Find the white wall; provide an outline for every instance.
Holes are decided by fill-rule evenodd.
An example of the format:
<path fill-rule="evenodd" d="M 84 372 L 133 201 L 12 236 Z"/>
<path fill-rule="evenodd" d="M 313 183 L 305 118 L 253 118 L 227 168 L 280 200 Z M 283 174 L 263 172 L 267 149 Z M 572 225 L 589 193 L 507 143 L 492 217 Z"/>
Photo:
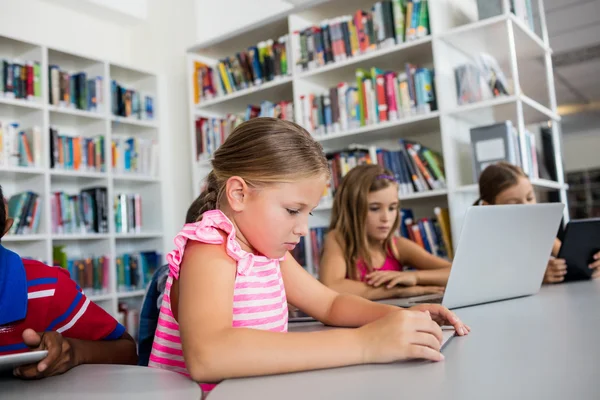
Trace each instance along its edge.
<path fill-rule="evenodd" d="M 582 131 L 563 134 L 563 150 L 565 167 L 565 171 L 567 172 L 585 169 L 600 168 L 600 126 L 596 126 Z"/>
<path fill-rule="evenodd" d="M 194 0 L 195 4 L 196 28 L 196 43 L 207 41 L 228 32 L 238 29 L 287 10 L 294 7 L 290 4 L 280 0 L 222 0 L 218 1 L 210 0 Z"/>
<path fill-rule="evenodd" d="M 160 168 L 164 184 L 163 209 L 165 241 L 166 249 L 172 249 L 173 238 L 183 224 L 186 211 L 192 200 L 187 105 L 185 73 L 185 50 L 195 42 L 194 0 L 177 0 L 177 8 L 168 0 L 147 0 L 147 19 L 143 21 L 130 19 L 129 24 L 103 13 L 95 14 L 78 7 L 71 7 L 67 1 L 56 0 L 0 0 L 0 34 L 64 50 L 70 52 L 154 71 L 161 76 L 159 107 L 161 129 Z"/>

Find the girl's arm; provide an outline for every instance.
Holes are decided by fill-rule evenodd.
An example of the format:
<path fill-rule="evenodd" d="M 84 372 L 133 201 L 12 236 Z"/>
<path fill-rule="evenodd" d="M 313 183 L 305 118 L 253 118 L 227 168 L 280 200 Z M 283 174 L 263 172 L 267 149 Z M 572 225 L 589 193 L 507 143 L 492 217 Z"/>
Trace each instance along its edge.
<path fill-rule="evenodd" d="M 397 287 L 389 289 L 385 287 L 374 287 L 362 282 L 346 278 L 347 269 L 345 260 L 342 249 L 335 237 L 335 232 L 330 232 L 325 236 L 323 251 L 323 255 L 320 262 L 319 271 L 319 276 L 320 280 L 323 284 L 337 292 L 350 294 L 362 297 L 371 300 L 376 300 L 392 298 L 401 296 L 401 291 L 405 288 Z"/>
<path fill-rule="evenodd" d="M 451 266 L 450 262 L 439 257 L 433 255 L 412 241 L 402 237 L 397 237 L 395 242 L 400 256 L 400 262 L 404 265 L 408 265 L 418 270 L 413 272 L 416 276 L 418 285 L 425 285 L 446 286 L 449 275 Z"/>
<path fill-rule="evenodd" d="M 371 305 L 360 299 L 351 299 L 349 303 L 356 308 L 350 311 L 346 300 L 338 304 L 337 295 L 297 271 L 290 273 L 286 262 L 282 270 L 289 287 L 291 299 L 306 311 L 326 320 L 348 322 L 348 325 L 357 325 L 367 320 L 366 312 L 387 316 L 360 329 L 342 329 L 303 333 L 285 333 L 246 328 L 232 328 L 233 291 L 236 274 L 236 263 L 227 256 L 224 245 L 212 245 L 189 241 L 182 261 L 180 278 L 173 284 L 171 294 L 171 306 L 175 317 L 179 324 L 185 364 L 193 379 L 200 382 L 216 382 L 229 378 L 264 375 L 327 368 L 370 362 L 389 362 L 409 358 L 442 359 L 439 351 L 442 335 L 440 328 L 431 318 L 435 315 L 419 311 L 407 311 L 383 305 Z M 442 307 L 439 311 L 451 322 L 463 326 L 453 313 Z M 302 289 L 307 283 L 313 290 Z M 300 277 L 300 282 L 288 281 Z"/>

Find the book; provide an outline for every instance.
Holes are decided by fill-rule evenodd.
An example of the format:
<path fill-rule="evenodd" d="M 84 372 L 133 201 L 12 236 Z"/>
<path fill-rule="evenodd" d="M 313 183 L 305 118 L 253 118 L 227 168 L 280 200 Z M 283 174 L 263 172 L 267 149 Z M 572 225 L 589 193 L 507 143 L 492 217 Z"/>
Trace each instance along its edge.
<path fill-rule="evenodd" d="M 50 65 L 48 68 L 49 84 L 49 104 L 59 107 L 89 111 L 94 112 L 102 112 L 104 108 L 104 100 L 102 94 L 104 89 L 103 78 L 99 76 L 88 77 L 87 72 L 70 72 L 62 69 L 56 65 Z"/>
<path fill-rule="evenodd" d="M 111 80 L 111 111 L 114 116 L 150 121 L 154 120 L 154 97 L 121 83 L 120 83 L 115 80 Z"/>
<path fill-rule="evenodd" d="M 39 126 L 34 126 L 24 129 L 21 128 L 19 122 L 5 121 L 0 121 L 0 166 L 38 167 L 42 167 L 42 135 Z"/>
<path fill-rule="evenodd" d="M 142 213 L 142 199 L 140 194 L 136 193 L 129 193 L 127 194 L 117 194 L 114 199 L 113 206 L 114 210 L 115 230 L 118 233 L 141 233 L 143 224 Z"/>
<path fill-rule="evenodd" d="M 104 187 L 95 187 L 82 190 L 79 194 L 69 194 L 63 191 L 57 192 L 52 192 L 50 200 L 50 204 L 52 228 L 52 233 L 57 234 L 79 234 L 108 233 L 108 212 L 107 189 Z"/>
<path fill-rule="evenodd" d="M 25 235 L 38 233 L 42 210 L 40 194 L 28 191 L 14 194 L 8 200 L 8 214 L 14 221 L 8 233 L 10 235 Z"/>
<path fill-rule="evenodd" d="M 96 295 L 108 293 L 110 285 L 109 280 L 109 272 L 110 266 L 109 257 L 103 256 L 89 256 L 85 257 L 77 256 L 69 256 L 65 246 L 53 246 L 53 265 L 60 267 L 68 271 L 72 280 L 75 281 L 86 295 Z"/>
<path fill-rule="evenodd" d="M 117 173 L 126 174 L 134 174 L 152 177 L 158 176 L 158 145 L 156 140 L 136 137 L 118 137 L 113 137 L 111 145 L 112 161 L 112 170 Z"/>
<path fill-rule="evenodd" d="M 154 251 L 144 251 L 140 252 L 126 253 L 117 256 L 115 261 L 117 278 L 117 288 L 118 292 L 124 292 L 141 289 L 145 288 L 152 279 L 153 274 L 162 262 L 162 258 L 161 254 Z"/>
<path fill-rule="evenodd" d="M 54 169 L 94 172 L 106 172 L 105 138 L 102 134 L 95 137 L 81 136 L 74 136 L 66 134 L 61 134 L 57 127 L 50 127 L 49 131 L 50 167 Z"/>
<path fill-rule="evenodd" d="M 36 102 L 41 102 L 42 97 L 41 82 L 41 65 L 40 61 L 12 59 L 0 59 L 0 97 L 15 99 L 19 99 Z"/>

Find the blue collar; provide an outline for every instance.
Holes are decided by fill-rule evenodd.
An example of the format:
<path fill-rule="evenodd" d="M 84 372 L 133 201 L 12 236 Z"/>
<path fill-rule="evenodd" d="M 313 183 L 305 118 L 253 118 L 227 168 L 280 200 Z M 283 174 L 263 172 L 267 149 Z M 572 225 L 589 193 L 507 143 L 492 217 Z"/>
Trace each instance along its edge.
<path fill-rule="evenodd" d="M 27 313 L 27 304 L 28 298 L 26 272 L 20 256 L 0 245 L 0 326 L 4 325 L 24 319 Z"/>

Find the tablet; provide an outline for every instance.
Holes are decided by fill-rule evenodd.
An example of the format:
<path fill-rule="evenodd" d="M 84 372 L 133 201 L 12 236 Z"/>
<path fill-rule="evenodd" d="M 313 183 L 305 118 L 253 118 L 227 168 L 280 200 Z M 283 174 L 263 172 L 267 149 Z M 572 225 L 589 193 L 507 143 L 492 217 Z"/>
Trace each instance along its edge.
<path fill-rule="evenodd" d="M 559 252 L 558 257 L 566 260 L 567 268 L 567 273 L 565 277 L 565 281 L 573 281 L 577 280 L 590 279 L 593 272 L 588 266 L 593 260 L 593 255 L 600 251 L 600 218 L 594 218 L 595 219 L 575 220 L 571 221 L 567 224 L 562 245 Z"/>
<path fill-rule="evenodd" d="M 22 353 L 6 355 L 0 356 L 0 371 L 8 371 L 13 369 L 18 366 L 30 364 L 38 362 L 45 358 L 48 354 L 48 350 L 41 350 L 37 351 L 33 351 Z"/>

